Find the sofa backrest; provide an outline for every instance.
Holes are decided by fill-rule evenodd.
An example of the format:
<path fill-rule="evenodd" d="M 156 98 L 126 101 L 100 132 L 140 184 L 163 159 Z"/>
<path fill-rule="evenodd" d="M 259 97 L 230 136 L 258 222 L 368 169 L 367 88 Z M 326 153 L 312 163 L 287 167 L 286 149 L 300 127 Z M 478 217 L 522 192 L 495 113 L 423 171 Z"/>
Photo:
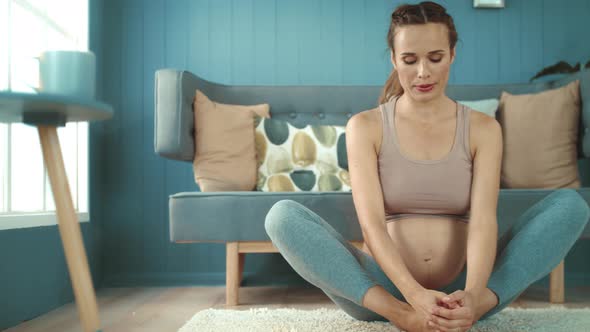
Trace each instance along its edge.
<path fill-rule="evenodd" d="M 382 86 L 229 86 L 206 81 L 187 71 L 171 69 L 161 69 L 155 73 L 155 152 L 167 158 L 192 162 L 194 155 L 194 125 L 192 104 L 196 89 L 201 89 L 212 101 L 229 104 L 250 104 L 269 103 L 272 118 L 286 120 L 294 124 L 345 125 L 352 114 L 376 107 Z M 582 108 L 579 135 L 578 158 L 590 157 L 590 101 L 590 73 L 589 69 L 556 80 L 526 84 L 470 85 L 448 85 L 446 94 L 454 100 L 476 100 L 500 97 L 502 90 L 514 94 L 534 93 L 563 86 L 580 78 Z"/>

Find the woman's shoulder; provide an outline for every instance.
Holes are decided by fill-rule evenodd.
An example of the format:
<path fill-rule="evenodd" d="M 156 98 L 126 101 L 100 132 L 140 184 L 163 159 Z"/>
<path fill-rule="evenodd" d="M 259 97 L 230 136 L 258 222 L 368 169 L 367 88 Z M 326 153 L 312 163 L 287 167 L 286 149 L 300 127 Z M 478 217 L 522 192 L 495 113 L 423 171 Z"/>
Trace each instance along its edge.
<path fill-rule="evenodd" d="M 373 122 L 378 121 L 379 123 L 381 119 L 379 106 L 371 109 L 361 111 L 353 115 L 350 120 L 351 120 L 356 117 L 357 118 L 363 118 L 360 120 L 356 120 L 358 121 L 369 122 Z"/>
<path fill-rule="evenodd" d="M 346 127 L 347 132 L 354 131 L 355 136 L 363 137 L 370 140 L 373 144 L 379 144 L 380 142 L 382 120 L 380 111 L 379 107 L 361 111 L 355 114 L 349 119 Z"/>
<path fill-rule="evenodd" d="M 498 121 L 494 118 L 484 113 L 470 108 L 466 106 L 466 109 L 468 113 L 469 119 L 469 123 L 472 129 L 472 132 L 480 133 L 484 133 L 494 128 L 498 128 L 500 125 Z"/>
<path fill-rule="evenodd" d="M 371 132 L 381 125 L 381 116 L 379 107 L 375 108 L 361 111 L 353 115 L 348 121 L 347 125 L 350 129 L 354 128 L 354 130 L 359 130 L 365 132 Z"/>
<path fill-rule="evenodd" d="M 470 121 L 470 125 L 471 125 L 477 128 L 481 128 L 481 126 L 488 126 L 497 121 L 495 118 L 488 115 L 481 111 L 476 110 L 469 106 L 465 104 L 457 102 L 464 107 L 466 111 L 466 115 L 468 115 Z"/>
<path fill-rule="evenodd" d="M 466 107 L 467 111 L 469 114 L 469 119 L 471 150 L 473 156 L 478 149 L 484 144 L 494 144 L 493 142 L 501 141 L 502 132 L 499 122 L 494 118 L 482 112 Z"/>

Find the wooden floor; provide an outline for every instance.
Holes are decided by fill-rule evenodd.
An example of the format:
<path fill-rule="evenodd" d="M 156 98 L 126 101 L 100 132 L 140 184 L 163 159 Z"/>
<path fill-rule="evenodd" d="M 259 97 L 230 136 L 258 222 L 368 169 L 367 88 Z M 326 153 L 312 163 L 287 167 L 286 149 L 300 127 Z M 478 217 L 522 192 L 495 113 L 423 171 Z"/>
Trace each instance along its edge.
<path fill-rule="evenodd" d="M 257 307 L 279 308 L 286 307 L 309 310 L 322 307 L 338 308 L 325 294 L 316 288 L 260 287 L 241 287 L 240 292 L 240 306 L 225 307 L 225 287 L 177 287 L 175 288 L 107 288 L 98 290 L 97 296 L 103 332 L 162 331 L 176 331 L 198 311 L 209 308 L 225 308 L 239 310 Z M 75 332 L 82 331 L 78 319 L 78 314 L 74 304 L 70 303 L 32 320 L 23 323 L 5 331 L 18 332 Z M 510 305 L 514 307 L 536 308 L 550 306 L 547 289 L 539 288 L 529 288 L 521 297 Z M 590 287 L 567 288 L 565 306 L 571 308 L 590 307 Z"/>

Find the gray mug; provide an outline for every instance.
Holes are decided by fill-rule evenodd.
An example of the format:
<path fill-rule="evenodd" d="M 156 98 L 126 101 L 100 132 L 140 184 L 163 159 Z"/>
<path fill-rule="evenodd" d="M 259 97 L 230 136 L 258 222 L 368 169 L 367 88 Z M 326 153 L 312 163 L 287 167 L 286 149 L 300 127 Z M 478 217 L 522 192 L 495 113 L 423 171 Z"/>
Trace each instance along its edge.
<path fill-rule="evenodd" d="M 95 53 L 89 52 L 62 50 L 56 50 L 54 51 L 45 51 L 37 58 L 39 62 L 39 71 L 40 85 L 38 91 L 44 93 L 65 95 L 77 97 L 95 99 L 96 64 Z"/>

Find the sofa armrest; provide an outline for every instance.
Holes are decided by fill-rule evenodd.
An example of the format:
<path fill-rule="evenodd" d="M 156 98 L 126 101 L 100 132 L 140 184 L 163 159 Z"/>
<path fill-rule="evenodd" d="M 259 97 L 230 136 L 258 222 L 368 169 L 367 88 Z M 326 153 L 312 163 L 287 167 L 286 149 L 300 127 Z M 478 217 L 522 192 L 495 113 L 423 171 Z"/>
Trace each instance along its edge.
<path fill-rule="evenodd" d="M 155 87 L 154 144 L 155 152 L 161 156 L 172 159 L 192 162 L 194 155 L 194 126 L 193 109 L 192 105 L 196 89 L 199 85 L 199 79 L 191 73 L 186 71 L 171 69 L 162 69 L 155 72 Z"/>

